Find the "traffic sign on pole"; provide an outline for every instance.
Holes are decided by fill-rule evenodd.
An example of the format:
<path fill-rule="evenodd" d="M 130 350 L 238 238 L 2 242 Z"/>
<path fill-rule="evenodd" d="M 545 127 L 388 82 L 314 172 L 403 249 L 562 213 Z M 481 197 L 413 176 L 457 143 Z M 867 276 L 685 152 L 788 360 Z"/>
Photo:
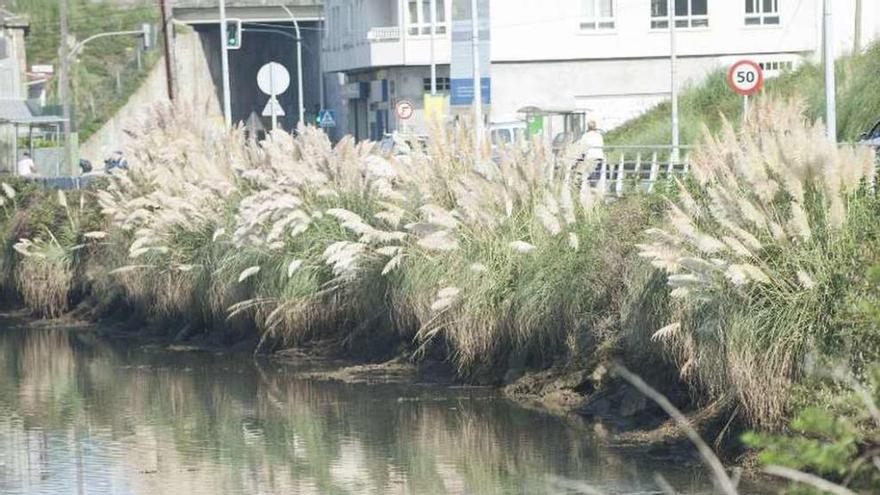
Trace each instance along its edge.
<path fill-rule="evenodd" d="M 406 120 L 410 119 L 414 115 L 415 109 L 415 104 L 411 100 L 405 99 L 401 99 L 396 103 L 395 108 L 395 113 L 398 118 L 402 120 Z"/>
<path fill-rule="evenodd" d="M 332 110 L 321 110 L 318 116 L 317 121 L 320 127 L 325 128 L 336 127 L 336 121 Z"/>
<path fill-rule="evenodd" d="M 270 96 L 276 96 L 284 92 L 288 89 L 290 82 L 290 75 L 286 68 L 282 65 L 276 62 L 269 62 L 261 67 L 257 74 L 257 81 L 259 89 L 264 93 Z"/>
<path fill-rule="evenodd" d="M 742 96 L 749 96 L 759 91 L 762 87 L 764 79 L 763 71 L 758 64 L 750 60 L 740 60 L 732 65 L 729 70 L 727 76 L 727 82 L 731 89 Z"/>
<path fill-rule="evenodd" d="M 764 77 L 762 68 L 756 62 L 749 60 L 740 60 L 733 64 L 730 68 L 727 75 L 727 80 L 728 84 L 733 91 L 743 96 L 743 108 L 742 117 L 744 122 L 748 120 L 749 108 L 749 96 L 760 91 L 763 85 Z"/>

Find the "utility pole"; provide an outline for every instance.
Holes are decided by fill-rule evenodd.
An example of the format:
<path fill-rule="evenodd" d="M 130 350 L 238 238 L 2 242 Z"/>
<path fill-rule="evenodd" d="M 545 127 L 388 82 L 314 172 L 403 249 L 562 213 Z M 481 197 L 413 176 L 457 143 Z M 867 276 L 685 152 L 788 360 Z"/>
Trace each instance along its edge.
<path fill-rule="evenodd" d="M 670 161 L 674 164 L 679 161 L 680 153 L 680 139 L 678 101 L 677 70 L 677 57 L 676 34 L 674 0 L 667 0 L 667 6 L 669 18 L 670 40 L 670 66 L 671 88 L 671 115 L 672 137 L 672 147 Z"/>
<path fill-rule="evenodd" d="M 823 30 L 824 46 L 826 117 L 826 133 L 829 138 L 836 141 L 837 137 L 836 124 L 836 91 L 835 68 L 835 46 L 833 30 L 832 0 L 824 0 Z"/>
<path fill-rule="evenodd" d="M 855 14 L 854 37 L 854 42 L 853 55 L 861 54 L 862 23 L 862 8 L 863 4 L 862 0 L 855 0 Z"/>
<path fill-rule="evenodd" d="M 59 0 L 60 34 L 60 46 L 59 51 L 60 63 L 59 86 L 59 97 L 61 101 L 62 109 L 64 142 L 63 151 L 64 171 L 69 170 L 71 162 L 71 116 L 69 98 L 69 72 L 68 41 L 69 36 L 68 17 L 68 0 Z"/>
<path fill-rule="evenodd" d="M 167 9 L 166 0 L 159 0 L 160 11 L 161 15 L 162 29 L 164 48 L 164 52 L 166 75 L 167 93 L 169 100 L 173 101 L 174 99 L 173 78 L 169 30 L 169 25 L 167 17 Z"/>
<path fill-rule="evenodd" d="M 219 0 L 220 31 L 221 57 L 221 72 L 223 99 L 224 122 L 226 129 L 230 129 L 232 125 L 231 105 L 230 82 L 228 54 L 227 23 L 225 4 L 226 0 Z"/>
<path fill-rule="evenodd" d="M 430 0 L 430 25 L 430 89 L 432 97 L 437 95 L 437 72 L 435 56 L 436 19 L 436 0 Z"/>
<path fill-rule="evenodd" d="M 478 0 L 471 0 L 472 33 L 473 81 L 474 88 L 473 95 L 473 112 L 474 124 L 476 157 L 479 157 L 482 139 L 482 93 L 481 82 L 480 59 L 480 48 L 478 4 Z"/>

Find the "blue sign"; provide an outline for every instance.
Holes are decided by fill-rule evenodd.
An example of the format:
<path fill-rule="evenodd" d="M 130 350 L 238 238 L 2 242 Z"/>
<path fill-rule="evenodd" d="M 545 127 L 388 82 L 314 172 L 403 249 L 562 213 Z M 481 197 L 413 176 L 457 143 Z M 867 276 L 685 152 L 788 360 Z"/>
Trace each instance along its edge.
<path fill-rule="evenodd" d="M 474 94 L 474 88 L 473 79 L 467 78 L 463 79 L 451 79 L 450 84 L 450 104 L 454 106 L 468 106 L 473 104 Z M 488 105 L 491 101 L 491 84 L 489 76 L 481 78 L 481 99 L 483 104 Z"/>
<path fill-rule="evenodd" d="M 333 110 L 324 109 L 319 111 L 317 118 L 317 123 L 320 127 L 325 128 L 336 127 L 336 122 L 335 115 Z"/>

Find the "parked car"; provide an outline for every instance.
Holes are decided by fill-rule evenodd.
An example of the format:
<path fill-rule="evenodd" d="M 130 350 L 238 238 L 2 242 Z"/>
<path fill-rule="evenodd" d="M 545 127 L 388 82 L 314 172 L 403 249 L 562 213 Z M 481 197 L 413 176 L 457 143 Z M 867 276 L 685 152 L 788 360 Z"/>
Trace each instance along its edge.
<path fill-rule="evenodd" d="M 511 144 L 522 144 L 527 142 L 527 126 L 525 122 L 521 121 L 491 123 L 489 129 L 491 142 L 494 149 L 499 146 Z"/>
<path fill-rule="evenodd" d="M 863 133 L 859 136 L 859 143 L 863 144 L 877 148 L 880 148 L 880 121 L 878 121 L 873 127 L 870 131 Z"/>

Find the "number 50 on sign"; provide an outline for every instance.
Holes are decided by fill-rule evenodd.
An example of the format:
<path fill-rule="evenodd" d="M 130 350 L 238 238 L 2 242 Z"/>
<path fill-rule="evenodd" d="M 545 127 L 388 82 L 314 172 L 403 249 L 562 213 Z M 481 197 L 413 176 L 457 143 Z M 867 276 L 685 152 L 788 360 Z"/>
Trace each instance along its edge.
<path fill-rule="evenodd" d="M 727 77 L 728 84 L 732 90 L 741 95 L 748 96 L 760 91 L 763 84 L 764 78 L 763 72 L 760 66 L 755 62 L 748 60 L 742 60 L 735 63 L 730 67 Z"/>

